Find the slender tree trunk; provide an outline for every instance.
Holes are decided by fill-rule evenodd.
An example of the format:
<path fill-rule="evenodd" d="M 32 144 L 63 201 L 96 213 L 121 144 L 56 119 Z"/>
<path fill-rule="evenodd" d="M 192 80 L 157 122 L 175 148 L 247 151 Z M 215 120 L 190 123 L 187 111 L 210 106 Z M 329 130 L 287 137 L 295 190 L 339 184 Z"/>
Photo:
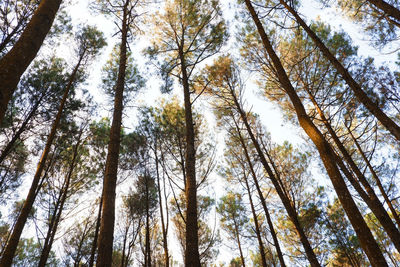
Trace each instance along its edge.
<path fill-rule="evenodd" d="M 157 135 L 156 138 L 154 151 L 155 157 L 156 172 L 157 184 L 159 202 L 160 216 L 161 224 L 163 239 L 164 259 L 164 263 L 165 267 L 169 267 L 169 259 L 168 246 L 167 231 L 164 219 L 164 214 L 162 202 L 161 186 L 159 169 L 158 150 Z"/>
<path fill-rule="evenodd" d="M 234 117 L 235 116 L 232 116 L 240 142 L 242 146 L 244 154 L 249 165 L 250 171 L 253 178 L 253 181 L 257 191 L 264 211 L 270 231 L 279 260 L 282 267 L 286 266 L 277 236 L 273 225 L 265 199 L 258 182 L 257 176 L 254 170 L 248 151 L 239 127 Z"/>
<path fill-rule="evenodd" d="M 359 181 L 356 181 L 352 178 L 350 179 L 353 185 L 362 198 L 371 210 L 375 215 L 378 220 L 385 230 L 389 237 L 392 241 L 398 251 L 400 251 L 400 233 L 382 204 L 379 199 L 374 190 L 364 175 L 353 160 L 351 156 L 346 149 L 334 130 L 331 126 L 315 99 L 308 89 L 306 87 L 306 90 L 311 100 L 321 119 L 342 155 L 346 162 L 349 164 L 351 169 L 355 174 Z M 365 187 L 365 191 L 361 187 L 353 184 L 355 183 L 360 183 Z M 340 156 L 337 161 L 341 161 Z M 382 187 L 383 192 L 387 196 L 384 191 Z M 351 135 L 353 134 L 349 131 Z M 346 175 L 347 177 L 350 175 Z M 366 195 L 364 192 L 366 191 Z"/>
<path fill-rule="evenodd" d="M 312 122 L 307 114 L 301 101 L 291 83 L 278 57 L 275 52 L 261 23 L 250 1 L 251 0 L 245 0 L 246 5 L 256 25 L 265 49 L 269 55 L 278 76 L 279 82 L 289 97 L 295 109 L 298 119 L 300 125 L 304 130 L 316 146 L 325 167 L 340 201 L 356 233 L 362 247 L 366 254 L 372 266 L 377 267 L 381 267 L 388 266 L 386 261 L 379 247 L 353 199 L 341 174 L 335 162 L 335 156 L 333 151 L 329 144 L 324 137 Z"/>
<path fill-rule="evenodd" d="M 200 267 L 200 260 L 198 242 L 198 233 L 197 210 L 197 189 L 195 167 L 195 137 L 192 113 L 192 106 L 190 96 L 190 89 L 185 60 L 183 52 L 183 46 L 179 48 L 179 53 L 182 77 L 182 82 L 184 93 L 185 120 L 186 134 L 186 141 L 187 145 L 186 147 L 185 164 L 186 182 L 185 191 L 187 208 L 186 213 L 186 235 L 185 258 L 185 267 Z"/>
<path fill-rule="evenodd" d="M 392 204 L 378 176 L 370 162 L 365 154 L 358 141 L 354 136 L 350 129 L 346 126 L 346 127 L 354 142 L 359 152 L 366 163 L 381 193 L 385 200 L 385 201 L 389 208 L 398 226 L 399 228 L 400 226 L 400 218 L 396 210 Z"/>
<path fill-rule="evenodd" d="M 78 151 L 81 141 L 82 131 L 79 136 L 76 144 L 74 148 L 72 161 L 71 161 L 67 175 L 65 185 L 61 193 L 61 197 L 59 205 L 55 206 L 57 207 L 54 212 L 54 215 L 52 219 L 52 223 L 49 225 L 49 229 L 42 251 L 38 265 L 38 267 L 45 267 L 54 240 L 64 207 L 69 191 L 71 180 L 72 175 L 74 170 L 76 161 L 78 156 Z M 54 217 L 54 222 L 53 220 Z"/>
<path fill-rule="evenodd" d="M 289 199 L 285 193 L 279 182 L 269 165 L 259 144 L 253 133 L 251 128 L 247 120 L 247 117 L 233 91 L 232 94 L 233 98 L 237 109 L 256 150 L 262 164 L 274 186 L 274 187 L 284 206 L 291 220 L 295 227 L 307 256 L 307 258 L 312 266 L 315 267 L 320 266 L 316 256 L 306 235 L 299 221 L 297 213 L 295 209 L 292 205 Z"/>
<path fill-rule="evenodd" d="M 265 255 L 265 251 L 262 239 L 261 234 L 259 227 L 258 219 L 254 206 L 250 189 L 250 186 L 249 186 L 247 177 L 244 177 L 244 180 L 246 185 L 246 189 L 248 193 L 251 209 L 254 221 L 255 229 L 259 246 L 260 253 L 261 257 L 262 265 L 263 267 L 267 267 L 266 259 Z"/>
<path fill-rule="evenodd" d="M 399 22 L 400 22 L 400 10 L 396 8 L 392 5 L 382 0 L 368 0 L 366 1 L 370 3 L 373 5 L 377 8 L 381 10 L 387 15 L 393 18 Z M 394 24 L 397 26 L 398 26 L 398 24 Z"/>
<path fill-rule="evenodd" d="M 10 141 L 1 153 L 0 156 L 0 165 L 9 153 L 18 139 L 19 139 L 21 135 L 25 130 L 26 126 L 30 121 L 36 112 L 45 94 L 46 93 L 44 93 L 35 104 L 32 108 L 28 115 L 25 119 L 20 127 L 16 133 L 15 133 Z"/>
<path fill-rule="evenodd" d="M 101 214 L 103 201 L 103 192 L 102 192 L 99 204 L 98 214 L 97 216 L 95 232 L 92 244 L 90 257 L 88 265 L 89 267 L 93 267 L 94 266 L 94 262 L 96 251 L 98 238 L 98 234 L 100 229 L 101 218 Z"/>
<path fill-rule="evenodd" d="M 79 60 L 72 73 L 63 95 L 56 117 L 54 121 L 43 152 L 37 167 L 29 192 L 19 215 L 16 223 L 8 243 L 5 249 L 3 256 L 0 261 L 0 267 L 7 267 L 11 266 L 19 240 L 26 222 L 35 200 L 37 194 L 37 190 L 41 179 L 41 175 L 44 169 L 48 155 L 54 139 L 62 114 L 63 110 L 77 73 L 83 59 L 82 56 Z"/>
<path fill-rule="evenodd" d="M 130 226 L 130 222 L 127 227 L 126 225 L 123 241 L 123 243 L 121 264 L 120 266 L 123 267 L 125 266 L 125 262 L 126 254 L 125 254 L 127 239 L 128 233 Z"/>
<path fill-rule="evenodd" d="M 110 138 L 108 146 L 108 152 L 106 161 L 105 174 L 103 184 L 103 200 L 102 213 L 99 236 L 98 249 L 97 267 L 109 267 L 112 263 L 113 241 L 115 214 L 115 206 L 116 186 L 120 144 L 120 135 L 122 119 L 123 103 L 123 96 L 127 59 L 127 41 L 128 27 L 127 23 L 128 15 L 128 1 L 126 1 L 123 11 L 122 25 L 121 30 L 122 35 L 120 48 L 118 76 L 115 88 L 114 109 L 113 118 L 110 133 Z"/>
<path fill-rule="evenodd" d="M 5 56 L 0 59 L 0 122 L 2 122 L 9 102 L 13 94 L 22 75 L 31 62 L 36 56 L 46 36 L 50 29 L 54 19 L 62 1 L 63 0 L 42 0 L 25 29 L 18 40 L 13 47 Z"/>
<path fill-rule="evenodd" d="M 352 90 L 357 98 L 382 124 L 396 139 L 400 141 L 400 127 L 380 109 L 378 105 L 371 100 L 368 95 L 364 92 L 360 86 L 353 78 L 349 72 L 337 59 L 329 50 L 322 41 L 315 33 L 302 19 L 292 7 L 287 4 L 284 0 L 279 0 L 282 5 L 294 16 L 298 24 L 301 25 L 323 54 L 331 63 L 335 67 L 347 84 Z M 384 1 L 380 0 L 369 0 L 370 2 L 374 1 L 379 2 Z"/>
<path fill-rule="evenodd" d="M 245 261 L 241 245 L 239 231 L 237 224 L 235 220 L 235 219 L 234 217 L 235 225 L 235 231 L 236 239 L 238 246 L 239 251 L 242 264 L 243 267 L 245 267 Z"/>
<path fill-rule="evenodd" d="M 146 177 L 146 220 L 145 239 L 145 267 L 151 267 L 151 260 L 150 241 L 150 227 L 149 220 L 150 222 L 149 205 L 149 195 L 148 180 L 149 178 L 147 174 Z"/>

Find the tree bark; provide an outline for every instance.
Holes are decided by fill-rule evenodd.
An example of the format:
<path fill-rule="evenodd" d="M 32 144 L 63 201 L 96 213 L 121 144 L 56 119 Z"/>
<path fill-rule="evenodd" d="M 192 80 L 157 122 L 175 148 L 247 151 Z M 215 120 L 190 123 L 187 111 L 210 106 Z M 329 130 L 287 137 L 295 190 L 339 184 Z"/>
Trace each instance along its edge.
<path fill-rule="evenodd" d="M 89 267 L 93 267 L 94 265 L 94 261 L 96 252 L 98 237 L 99 230 L 100 228 L 101 218 L 101 214 L 103 199 L 103 194 L 102 192 L 99 204 L 98 214 L 97 216 L 95 232 L 91 249 L 91 253 L 88 265 Z"/>
<path fill-rule="evenodd" d="M 292 7 L 287 4 L 284 0 L 279 0 L 282 5 L 293 15 L 299 25 L 301 25 L 323 54 L 331 63 L 342 77 L 354 93 L 357 98 L 382 124 L 396 139 L 400 141 L 400 127 L 380 109 L 378 105 L 371 100 L 368 95 L 364 92 L 360 86 L 353 78 L 349 72 L 337 59 L 329 50 L 322 41 L 315 33 L 303 20 Z M 380 1 L 382 0 L 375 0 Z"/>
<path fill-rule="evenodd" d="M 247 177 L 243 177 L 246 185 L 246 189 L 248 193 L 251 209 L 254 221 L 255 229 L 260 251 L 262 265 L 263 267 L 267 267 L 264 245 L 262 240 L 261 233 L 259 227 L 258 219 L 254 206 L 250 189 L 250 186 L 249 186 Z"/>
<path fill-rule="evenodd" d="M 361 245 L 367 256 L 372 266 L 381 267 L 388 266 L 386 261 L 379 247 L 353 199 L 341 174 L 336 164 L 334 153 L 329 144 L 321 133 L 312 122 L 307 114 L 301 101 L 290 81 L 266 34 L 261 22 L 258 17 L 250 1 L 251 0 L 245 0 L 245 3 L 255 23 L 264 46 L 275 68 L 280 84 L 286 92 L 290 99 L 295 109 L 300 125 L 316 146 L 326 170 L 341 203 L 356 233 Z"/>
<path fill-rule="evenodd" d="M 45 267 L 47 260 L 53 244 L 54 240 L 64 207 L 65 202 L 66 202 L 70 187 L 72 174 L 76 165 L 75 165 L 78 155 L 78 151 L 81 141 L 82 131 L 79 136 L 76 144 L 74 148 L 73 157 L 71 162 L 69 168 L 66 178 L 65 185 L 61 193 L 61 197 L 59 205 L 55 206 L 58 207 L 55 209 L 51 224 L 49 226 L 48 232 L 44 244 L 38 265 L 38 267 Z"/>
<path fill-rule="evenodd" d="M 253 178 L 253 181 L 257 191 L 264 211 L 270 231 L 279 260 L 281 265 L 281 267 L 286 267 L 286 266 L 280 246 L 270 215 L 265 199 L 258 182 L 256 173 L 255 173 L 246 144 L 245 145 L 244 139 L 241 133 L 240 134 L 240 129 L 233 115 L 232 118 L 234 121 L 235 126 L 238 133 L 238 136 L 243 149 L 244 154 L 249 165 L 250 171 Z"/>
<path fill-rule="evenodd" d="M 97 267 L 109 267 L 112 263 L 113 241 L 115 214 L 115 203 L 117 176 L 120 144 L 120 134 L 122 121 L 123 103 L 123 95 L 125 79 L 127 59 L 127 41 L 128 27 L 127 23 L 128 15 L 128 7 L 129 1 L 126 1 L 123 10 L 123 14 L 121 31 L 122 35 L 120 48 L 118 76 L 115 87 L 114 108 L 113 118 L 110 133 L 110 138 L 108 146 L 108 152 L 106 162 L 104 179 L 103 184 L 103 197 L 102 212 L 99 236 L 98 248 Z"/>
<path fill-rule="evenodd" d="M 2 122 L 9 102 L 13 94 L 22 75 L 31 62 L 36 56 L 43 42 L 51 27 L 62 0 L 42 0 L 39 5 L 23 33 L 10 51 L 5 56 L 0 59 L 0 122 Z"/>
<path fill-rule="evenodd" d="M 186 199 L 186 235 L 185 258 L 185 267 L 200 267 L 200 260 L 198 242 L 198 233 L 197 210 L 197 189 L 195 167 L 195 137 L 193 120 L 191 99 L 190 98 L 190 90 L 185 58 L 183 52 L 183 44 L 179 48 L 179 54 L 182 77 L 182 82 L 184 94 L 185 119 L 186 139 L 187 147 L 186 148 L 185 160 L 186 166 L 185 165 L 186 181 L 185 191 Z"/>
<path fill-rule="evenodd" d="M 395 19 L 399 22 L 400 22 L 400 10 L 396 8 L 392 5 L 382 0 L 366 0 L 370 3 L 376 7 L 381 10 L 387 15 Z M 394 25 L 398 26 L 398 24 L 394 24 Z"/>
<path fill-rule="evenodd" d="M 30 122 L 31 118 L 33 117 L 37 110 L 45 94 L 44 92 L 43 94 L 38 100 L 32 108 L 28 115 L 25 119 L 20 127 L 16 133 L 15 133 L 10 141 L 1 153 L 0 156 L 0 165 L 9 153 L 18 139 L 19 139 L 21 135 L 25 130 L 26 125 Z"/>
<path fill-rule="evenodd" d="M 29 192 L 19 215 L 8 243 L 4 251 L 3 256 L 0 261 L 0 267 L 7 267 L 11 266 L 19 240 L 28 217 L 34 203 L 41 178 L 42 173 L 46 164 L 46 161 L 56 133 L 62 114 L 63 110 L 77 73 L 80 66 L 83 58 L 81 56 L 70 77 L 59 106 L 56 118 L 54 121 L 43 152 L 37 167 Z"/>
<path fill-rule="evenodd" d="M 162 230 L 163 239 L 164 259 L 164 263 L 165 267 L 169 267 L 169 258 L 168 245 L 167 232 L 168 230 L 165 224 L 164 214 L 163 209 L 162 201 L 161 186 L 159 169 L 158 148 L 158 144 L 157 140 L 158 136 L 156 136 L 155 139 L 154 156 L 155 154 L 156 175 L 157 181 L 158 197 L 160 213 L 161 226 Z"/>
<path fill-rule="evenodd" d="M 255 137 L 249 124 L 245 113 L 242 109 L 236 95 L 232 91 L 233 100 L 243 122 L 255 148 L 262 164 L 268 175 L 289 216 L 289 217 L 294 225 L 299 236 L 304 249 L 308 260 L 313 267 L 320 266 L 316 256 L 306 235 L 299 221 L 297 213 L 295 209 L 292 205 L 289 199 L 283 190 L 279 182 L 269 165 L 256 138 Z"/>

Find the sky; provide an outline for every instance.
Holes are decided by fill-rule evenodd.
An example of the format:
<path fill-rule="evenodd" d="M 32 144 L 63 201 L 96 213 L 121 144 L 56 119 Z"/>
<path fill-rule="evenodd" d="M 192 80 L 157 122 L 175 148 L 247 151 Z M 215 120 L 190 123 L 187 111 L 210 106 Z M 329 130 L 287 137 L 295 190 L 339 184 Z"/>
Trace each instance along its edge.
<path fill-rule="evenodd" d="M 116 38 L 112 37 L 115 32 L 115 26 L 102 15 L 90 12 L 88 6 L 89 0 L 72 0 L 72 6 L 68 7 L 68 12 L 71 16 L 74 24 L 79 25 L 85 24 L 96 25 L 104 32 L 108 40 L 109 44 L 96 61 L 90 68 L 90 74 L 89 78 L 86 82 L 86 87 L 94 98 L 96 102 L 100 103 L 100 108 L 99 117 L 110 116 L 110 104 L 105 97 L 100 87 L 101 75 L 101 68 L 108 59 Z M 257 93 L 258 89 L 255 84 L 253 78 L 249 77 L 246 97 L 248 105 L 255 112 L 259 114 L 262 121 L 267 127 L 271 134 L 272 140 L 280 144 L 287 140 L 298 145 L 305 142 L 299 135 L 299 129 L 286 123 L 278 107 L 268 102 Z M 319 19 L 329 23 L 336 29 L 343 29 L 350 34 L 354 41 L 359 47 L 359 54 L 363 56 L 371 56 L 376 58 L 376 62 L 393 64 L 393 55 L 384 55 L 370 46 L 358 27 L 337 14 L 335 10 L 331 9 L 320 10 L 321 4 L 315 1 L 310 0 L 302 1 L 303 5 L 300 11 L 307 20 L 314 19 Z M 154 78 L 155 70 L 149 66 L 148 59 L 142 56 L 141 52 L 149 43 L 143 38 L 137 38 L 132 46 L 133 55 L 139 67 L 142 72 L 153 74 L 152 78 L 147 81 L 146 89 L 136 97 L 134 103 L 127 104 L 131 106 L 125 111 L 124 122 L 127 132 L 133 129 L 136 118 L 137 106 L 144 105 L 151 105 L 157 102 L 160 97 L 169 97 L 166 95 L 162 95 L 159 90 L 160 81 Z M 234 20 L 234 13 L 230 6 L 234 5 L 235 1 L 222 0 L 221 2 L 225 18 L 229 21 Z M 216 182 L 214 187 L 215 191 L 215 197 L 218 199 L 223 192 L 224 183 L 218 177 L 214 176 Z M 232 254 L 226 246 L 222 245 L 218 261 L 225 261 L 230 260 Z M 224 47 L 223 50 L 228 53 L 234 51 L 235 43 L 234 34 L 230 34 L 232 39 L 228 42 L 231 46 Z M 69 46 L 63 46 L 57 52 L 60 56 L 65 56 L 71 53 Z M 209 110 L 205 115 L 211 128 L 215 123 Z M 177 94 L 179 98 L 182 98 L 179 88 L 172 93 Z M 207 111 L 206 103 L 200 101 L 198 105 L 203 105 L 201 109 L 205 107 Z M 179 257 L 180 249 L 175 249 L 175 257 Z M 172 248 L 175 241 L 171 240 Z M 231 21 L 229 25 L 234 25 Z M 20 196 L 24 196 L 23 191 Z M 211 217 L 215 215 L 213 211 Z"/>

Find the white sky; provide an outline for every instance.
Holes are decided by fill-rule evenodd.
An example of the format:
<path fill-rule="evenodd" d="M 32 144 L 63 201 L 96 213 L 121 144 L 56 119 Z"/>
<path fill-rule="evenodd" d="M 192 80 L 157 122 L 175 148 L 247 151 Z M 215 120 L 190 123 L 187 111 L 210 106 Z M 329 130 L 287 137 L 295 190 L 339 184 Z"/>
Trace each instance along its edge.
<path fill-rule="evenodd" d="M 110 106 L 106 103 L 99 85 L 101 81 L 100 77 L 101 69 L 105 62 L 108 58 L 113 46 L 116 41 L 116 37 L 112 37 L 115 29 L 114 25 L 102 15 L 94 15 L 88 11 L 88 4 L 89 0 L 73 0 L 73 6 L 68 9 L 74 24 L 96 24 L 106 35 L 108 39 L 109 45 L 103 52 L 96 62 L 90 66 L 90 76 L 87 82 L 87 87 L 97 103 L 103 103 L 100 110 L 100 117 L 109 115 Z M 303 1 L 303 6 L 300 11 L 309 21 L 318 17 L 322 20 L 332 25 L 336 29 L 342 28 L 351 35 L 355 43 L 360 47 L 359 54 L 366 56 L 371 56 L 376 58 L 377 62 L 394 62 L 394 58 L 393 54 L 384 56 L 378 51 L 370 47 L 358 27 L 352 24 L 336 14 L 334 10 L 326 9 L 323 12 L 318 8 L 322 5 L 311 0 Z M 253 83 L 248 89 L 248 103 L 251 103 L 252 110 L 260 115 L 261 120 L 270 132 L 274 141 L 278 143 L 288 140 L 292 143 L 299 143 L 304 141 L 298 136 L 299 129 L 289 125 L 285 125 L 283 117 L 278 108 L 260 97 L 256 95 L 257 89 Z M 138 96 L 133 105 L 153 104 L 161 97 L 168 97 L 160 94 L 158 80 L 153 77 L 148 80 L 146 90 Z M 133 54 L 141 70 L 145 73 L 148 73 L 145 65 L 148 60 L 141 55 L 142 50 L 146 45 L 145 41 L 138 39 L 133 47 Z M 134 125 L 132 122 L 136 121 L 135 107 L 125 111 L 124 124 L 129 132 Z M 229 262 L 233 255 L 223 244 L 220 249 L 220 254 L 217 261 Z M 229 20 L 234 19 L 234 14 L 229 8 L 230 3 L 236 3 L 236 1 L 231 2 L 227 0 L 221 0 L 225 16 Z M 218 177 L 214 177 L 217 181 L 214 187 L 217 200 L 223 193 L 224 182 L 218 181 Z M 58 51 L 62 55 L 68 53 L 68 47 L 64 47 Z M 175 248 L 175 258 L 179 258 L 180 248 Z M 210 124 L 213 124 L 212 115 L 206 114 Z M 170 235 L 173 236 L 173 228 L 171 223 Z M 170 249 L 173 250 L 174 242 L 170 242 Z M 179 90 L 173 92 L 179 94 Z M 212 218 L 215 212 L 211 212 Z M 21 196 L 26 194 L 22 191 Z M 156 71 L 150 70 L 152 74 Z M 231 38 L 235 37 L 232 33 Z M 231 41 L 234 47 L 233 39 Z"/>

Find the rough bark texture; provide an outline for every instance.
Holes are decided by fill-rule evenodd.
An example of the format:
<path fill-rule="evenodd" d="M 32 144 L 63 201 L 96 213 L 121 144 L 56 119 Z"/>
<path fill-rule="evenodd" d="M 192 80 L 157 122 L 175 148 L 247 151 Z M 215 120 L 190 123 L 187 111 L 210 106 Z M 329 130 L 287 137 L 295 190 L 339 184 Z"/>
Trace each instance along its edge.
<path fill-rule="evenodd" d="M 13 94 L 22 75 L 31 62 L 36 56 L 46 36 L 50 29 L 54 19 L 62 1 L 63 0 L 42 0 L 23 33 L 10 51 L 5 56 L 0 59 L 0 122 L 2 122 L 9 102 Z"/>
<path fill-rule="evenodd" d="M 396 139 L 400 141 L 400 127 L 380 109 L 378 105 L 371 100 L 368 95 L 364 92 L 360 86 L 353 78 L 349 72 L 337 59 L 329 50 L 325 45 L 315 33 L 302 19 L 292 7 L 287 4 L 284 0 L 280 0 L 280 2 L 295 18 L 297 22 L 307 33 L 326 58 L 327 58 L 340 74 L 354 93 L 357 98 L 381 123 Z"/>
<path fill-rule="evenodd" d="M 54 121 L 43 152 L 37 167 L 29 192 L 18 217 L 14 227 L 8 243 L 4 251 L 3 256 L 0 261 L 0 267 L 7 267 L 11 266 L 20 237 L 22 233 L 24 227 L 34 203 L 44 167 L 46 166 L 46 161 L 56 133 L 62 114 L 67 98 L 72 87 L 74 81 L 82 60 L 82 56 L 78 62 L 73 71 L 70 77 L 69 81 L 67 85 L 59 107 L 56 118 Z"/>
<path fill-rule="evenodd" d="M 179 52 L 182 76 L 182 82 L 184 94 L 185 119 L 186 139 L 185 169 L 186 179 L 185 195 L 186 197 L 186 235 L 185 258 L 185 267 L 200 267 L 200 260 L 198 242 L 197 204 L 197 191 L 195 167 L 195 137 L 191 103 L 189 82 L 183 50 L 183 47 L 180 47 Z"/>
<path fill-rule="evenodd" d="M 373 237 L 371 232 L 363 218 L 347 187 L 335 162 L 335 157 L 331 147 L 324 137 L 312 122 L 307 114 L 301 101 L 291 83 L 278 57 L 275 52 L 261 23 L 250 1 L 251 0 L 245 0 L 245 3 L 255 23 L 264 46 L 276 70 L 280 84 L 286 92 L 290 99 L 295 109 L 300 125 L 304 130 L 316 146 L 330 179 L 341 203 L 356 233 L 361 245 L 367 256 L 372 266 L 381 267 L 388 266 L 377 243 Z"/>
<path fill-rule="evenodd" d="M 123 103 L 123 96 L 127 59 L 127 36 L 128 32 L 127 17 L 128 10 L 127 3 L 124 7 L 121 31 L 122 35 L 120 48 L 118 76 L 115 87 L 114 106 L 113 118 L 110 133 L 110 138 L 108 146 L 108 152 L 106 161 L 104 181 L 103 182 L 103 197 L 102 212 L 99 236 L 98 247 L 97 267 L 109 267 L 112 263 L 113 239 L 115 215 L 115 202 L 118 164 L 119 158 L 121 125 L 122 121 Z"/>

